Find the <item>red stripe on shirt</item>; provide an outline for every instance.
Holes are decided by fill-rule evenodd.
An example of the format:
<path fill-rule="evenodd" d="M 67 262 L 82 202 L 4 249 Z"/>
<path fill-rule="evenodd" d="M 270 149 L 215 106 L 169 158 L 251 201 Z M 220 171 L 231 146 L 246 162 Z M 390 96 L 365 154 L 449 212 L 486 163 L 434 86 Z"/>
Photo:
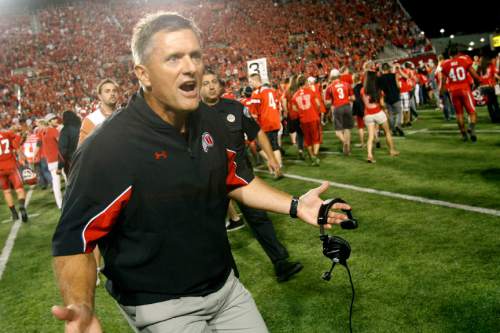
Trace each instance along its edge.
<path fill-rule="evenodd" d="M 237 175 L 236 171 L 237 167 L 237 164 L 235 160 L 236 156 L 236 152 L 232 151 L 233 150 L 226 149 L 228 167 L 228 171 L 226 179 L 226 183 L 227 191 L 229 192 L 241 186 L 247 185 L 248 183 L 247 181 Z"/>
<path fill-rule="evenodd" d="M 110 232 L 118 217 L 120 212 L 130 199 L 132 191 L 132 186 L 130 186 L 122 193 L 110 204 L 102 211 L 89 221 L 83 231 L 82 236 L 84 247 L 83 249 L 85 253 L 91 253 L 95 247 L 97 240 L 103 237 Z"/>

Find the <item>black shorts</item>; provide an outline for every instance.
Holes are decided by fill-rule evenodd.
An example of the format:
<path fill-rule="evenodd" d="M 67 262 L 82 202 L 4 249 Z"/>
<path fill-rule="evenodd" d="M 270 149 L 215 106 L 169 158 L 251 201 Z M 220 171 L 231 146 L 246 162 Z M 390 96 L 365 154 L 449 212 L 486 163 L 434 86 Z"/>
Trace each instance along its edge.
<path fill-rule="evenodd" d="M 300 123 L 299 119 L 290 120 L 290 118 L 287 123 L 288 127 L 288 132 L 290 133 L 294 133 L 300 130 Z"/>
<path fill-rule="evenodd" d="M 334 120 L 335 130 L 339 131 L 347 129 L 352 129 L 354 125 L 354 123 L 350 104 L 347 104 L 334 108 Z"/>
<path fill-rule="evenodd" d="M 280 148 L 280 147 L 278 143 L 278 130 L 275 131 L 265 132 L 269 140 L 273 151 L 279 150 Z"/>

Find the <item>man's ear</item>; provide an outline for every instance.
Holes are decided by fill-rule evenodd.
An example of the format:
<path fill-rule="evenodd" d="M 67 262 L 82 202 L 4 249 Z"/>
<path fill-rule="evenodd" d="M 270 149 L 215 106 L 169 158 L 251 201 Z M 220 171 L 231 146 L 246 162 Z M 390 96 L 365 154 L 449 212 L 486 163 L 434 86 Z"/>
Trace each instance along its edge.
<path fill-rule="evenodd" d="M 134 67 L 134 72 L 136 76 L 140 82 L 142 87 L 146 89 L 148 89 L 151 87 L 151 83 L 148 69 L 143 65 L 137 63 Z"/>

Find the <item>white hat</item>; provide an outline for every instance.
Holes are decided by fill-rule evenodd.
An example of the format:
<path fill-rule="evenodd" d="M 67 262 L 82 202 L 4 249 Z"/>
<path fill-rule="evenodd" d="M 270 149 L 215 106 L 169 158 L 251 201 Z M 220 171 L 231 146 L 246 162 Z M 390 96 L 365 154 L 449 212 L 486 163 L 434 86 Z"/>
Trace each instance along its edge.
<path fill-rule="evenodd" d="M 330 76 L 331 78 L 335 77 L 339 77 L 340 76 L 340 72 L 339 70 L 334 68 L 334 70 L 333 68 L 330 72 Z"/>
<path fill-rule="evenodd" d="M 311 84 L 314 84 L 316 81 L 317 80 L 313 77 L 311 76 L 307 78 L 307 82 Z"/>
<path fill-rule="evenodd" d="M 53 119 L 57 118 L 57 117 L 54 113 L 50 113 L 46 115 L 44 119 L 44 120 L 48 122 Z"/>

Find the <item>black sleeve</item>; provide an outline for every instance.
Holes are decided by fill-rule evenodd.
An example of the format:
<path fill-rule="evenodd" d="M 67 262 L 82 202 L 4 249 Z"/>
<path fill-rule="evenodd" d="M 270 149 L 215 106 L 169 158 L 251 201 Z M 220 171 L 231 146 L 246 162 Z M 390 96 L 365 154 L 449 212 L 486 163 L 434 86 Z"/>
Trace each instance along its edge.
<path fill-rule="evenodd" d="M 260 130 L 260 127 L 251 115 L 249 110 L 246 106 L 242 106 L 242 110 L 243 114 L 242 119 L 242 125 L 243 131 L 246 135 L 249 141 L 250 140 L 251 141 L 255 139 L 257 135 Z"/>
<path fill-rule="evenodd" d="M 69 133 L 68 128 L 64 127 L 63 128 L 60 133 L 58 142 L 58 146 L 59 152 L 62 156 L 66 156 L 68 148 L 69 142 L 69 136 L 68 138 Z"/>
<path fill-rule="evenodd" d="M 75 153 L 72 167 L 69 177 L 68 186 L 65 193 L 61 216 L 52 239 L 52 252 L 54 256 L 59 256 L 83 253 L 91 253 L 96 244 L 97 240 L 107 235 L 119 218 L 120 212 L 126 205 L 132 194 L 133 189 L 132 182 L 132 172 L 127 166 L 134 164 L 126 160 L 126 144 L 121 140 L 114 140 L 110 137 L 105 138 L 101 135 L 89 137 Z"/>
<path fill-rule="evenodd" d="M 58 145 L 59 155 L 58 168 L 60 169 L 64 168 L 64 161 L 66 160 L 69 148 L 70 140 L 68 128 L 65 125 L 61 131 L 59 136 Z"/>

